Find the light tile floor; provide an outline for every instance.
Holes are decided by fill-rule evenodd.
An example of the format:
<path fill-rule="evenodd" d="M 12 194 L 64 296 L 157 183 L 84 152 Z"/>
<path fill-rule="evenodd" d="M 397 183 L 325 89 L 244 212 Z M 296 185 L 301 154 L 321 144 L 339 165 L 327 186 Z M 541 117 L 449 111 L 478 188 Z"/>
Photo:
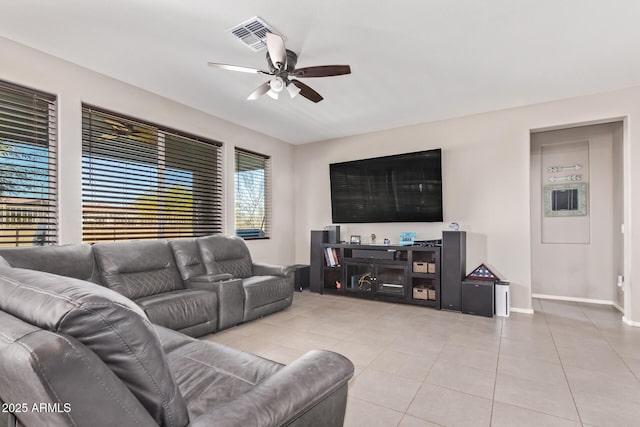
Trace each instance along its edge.
<path fill-rule="evenodd" d="M 310 293 L 295 293 L 294 303 L 289 309 L 205 338 L 287 364 L 312 348 L 330 349 L 349 357 L 357 368 L 350 384 L 345 426 L 387 427 L 462 426 L 640 426 L 640 329 L 623 325 L 619 311 L 608 306 L 534 299 L 535 315 L 513 313 L 509 318 L 486 318 L 413 306 Z"/>

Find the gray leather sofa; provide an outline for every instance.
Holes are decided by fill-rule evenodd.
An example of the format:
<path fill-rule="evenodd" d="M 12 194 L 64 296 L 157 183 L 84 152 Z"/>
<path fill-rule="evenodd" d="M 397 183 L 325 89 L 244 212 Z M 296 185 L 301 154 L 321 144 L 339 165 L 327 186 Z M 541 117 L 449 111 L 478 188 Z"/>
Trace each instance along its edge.
<path fill-rule="evenodd" d="M 151 323 L 139 305 L 115 291 L 88 281 L 37 271 L 11 267 L 0 258 L 0 399 L 12 410 L 2 415 L 10 425 L 39 426 L 243 426 L 340 426 L 344 418 L 348 381 L 353 373 L 353 366 L 343 355 L 315 349 L 286 366 L 214 343 L 196 340 L 178 332 Z M 70 275 L 93 277 L 85 246 L 63 249 L 86 259 L 87 265 L 74 265 L 71 261 L 63 265 L 43 264 L 43 269 L 63 268 Z M 56 253 L 55 249 L 43 248 L 47 252 Z M 112 274 L 127 274 L 121 269 Z"/>
<path fill-rule="evenodd" d="M 15 248 L 0 248 L 0 255 L 13 267 L 31 269 L 89 281 L 105 286 L 136 302 L 144 311 L 152 323 L 170 328 L 195 337 L 218 331 L 291 306 L 294 291 L 293 274 L 287 267 L 254 263 L 245 242 L 240 238 L 217 235 L 190 239 L 128 241 L 107 243 Z"/>
<path fill-rule="evenodd" d="M 240 279 L 237 285 L 224 284 L 228 291 L 235 285 L 234 298 L 238 300 L 242 297 L 243 305 L 236 304 L 232 307 L 242 307 L 242 312 L 226 313 L 230 317 L 244 321 L 252 320 L 267 314 L 281 310 L 291 305 L 293 298 L 293 274 L 288 267 L 254 262 L 243 238 L 215 235 L 189 239 L 178 239 L 168 242 L 173 250 L 182 279 L 190 287 L 202 287 L 204 283 L 233 279 Z"/>

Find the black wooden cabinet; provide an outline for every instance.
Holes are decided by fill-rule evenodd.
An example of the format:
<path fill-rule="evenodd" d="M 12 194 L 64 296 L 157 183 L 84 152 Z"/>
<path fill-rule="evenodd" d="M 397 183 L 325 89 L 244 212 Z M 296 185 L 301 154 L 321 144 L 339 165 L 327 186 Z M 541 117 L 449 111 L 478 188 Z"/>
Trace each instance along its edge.
<path fill-rule="evenodd" d="M 312 283 L 315 278 L 313 268 L 311 290 L 315 292 L 328 293 L 434 307 L 440 309 L 440 247 L 402 246 L 362 245 L 316 243 L 321 249 L 315 253 L 312 247 L 312 267 L 315 262 L 320 273 L 319 288 Z M 312 242 L 321 240 L 322 236 L 315 238 L 312 231 Z"/>

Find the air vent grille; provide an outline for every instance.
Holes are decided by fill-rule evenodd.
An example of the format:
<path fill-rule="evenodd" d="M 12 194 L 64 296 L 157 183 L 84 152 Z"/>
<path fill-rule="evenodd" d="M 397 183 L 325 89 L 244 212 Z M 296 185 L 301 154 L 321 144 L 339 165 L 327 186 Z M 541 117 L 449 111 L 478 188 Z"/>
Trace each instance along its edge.
<path fill-rule="evenodd" d="M 255 16 L 233 27 L 228 30 L 230 33 L 255 52 L 258 52 L 266 49 L 266 44 L 265 39 L 267 32 L 278 34 L 272 27 L 259 17 Z"/>

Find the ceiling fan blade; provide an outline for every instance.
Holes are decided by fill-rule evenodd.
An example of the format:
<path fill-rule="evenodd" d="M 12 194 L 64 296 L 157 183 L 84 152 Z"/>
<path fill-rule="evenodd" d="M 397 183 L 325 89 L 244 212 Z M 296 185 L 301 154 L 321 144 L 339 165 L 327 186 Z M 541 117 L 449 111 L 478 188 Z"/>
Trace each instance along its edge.
<path fill-rule="evenodd" d="M 250 73 L 263 74 L 270 75 L 271 73 L 261 70 L 248 67 L 233 65 L 217 63 L 209 62 L 207 64 L 211 67 L 219 68 L 232 71 L 237 71 L 241 72 Z"/>
<path fill-rule="evenodd" d="M 295 70 L 291 73 L 296 77 L 300 78 L 317 77 L 323 77 L 343 75 L 352 73 L 349 65 L 327 65 L 325 66 L 316 66 L 301 68 Z"/>
<path fill-rule="evenodd" d="M 323 100 L 323 98 L 320 94 L 310 87 L 304 83 L 298 80 L 293 79 L 291 82 L 300 89 L 299 94 L 315 103 L 317 103 Z"/>
<path fill-rule="evenodd" d="M 269 84 L 269 80 L 258 87 L 254 92 L 250 94 L 247 100 L 255 100 L 257 99 L 269 91 L 271 88 Z"/>
<path fill-rule="evenodd" d="M 287 63 L 287 58 L 286 49 L 282 37 L 278 35 L 271 33 L 266 33 L 266 41 L 267 47 L 272 64 L 277 68 L 282 69 L 286 69 Z M 278 67 L 278 63 L 282 65 Z"/>

